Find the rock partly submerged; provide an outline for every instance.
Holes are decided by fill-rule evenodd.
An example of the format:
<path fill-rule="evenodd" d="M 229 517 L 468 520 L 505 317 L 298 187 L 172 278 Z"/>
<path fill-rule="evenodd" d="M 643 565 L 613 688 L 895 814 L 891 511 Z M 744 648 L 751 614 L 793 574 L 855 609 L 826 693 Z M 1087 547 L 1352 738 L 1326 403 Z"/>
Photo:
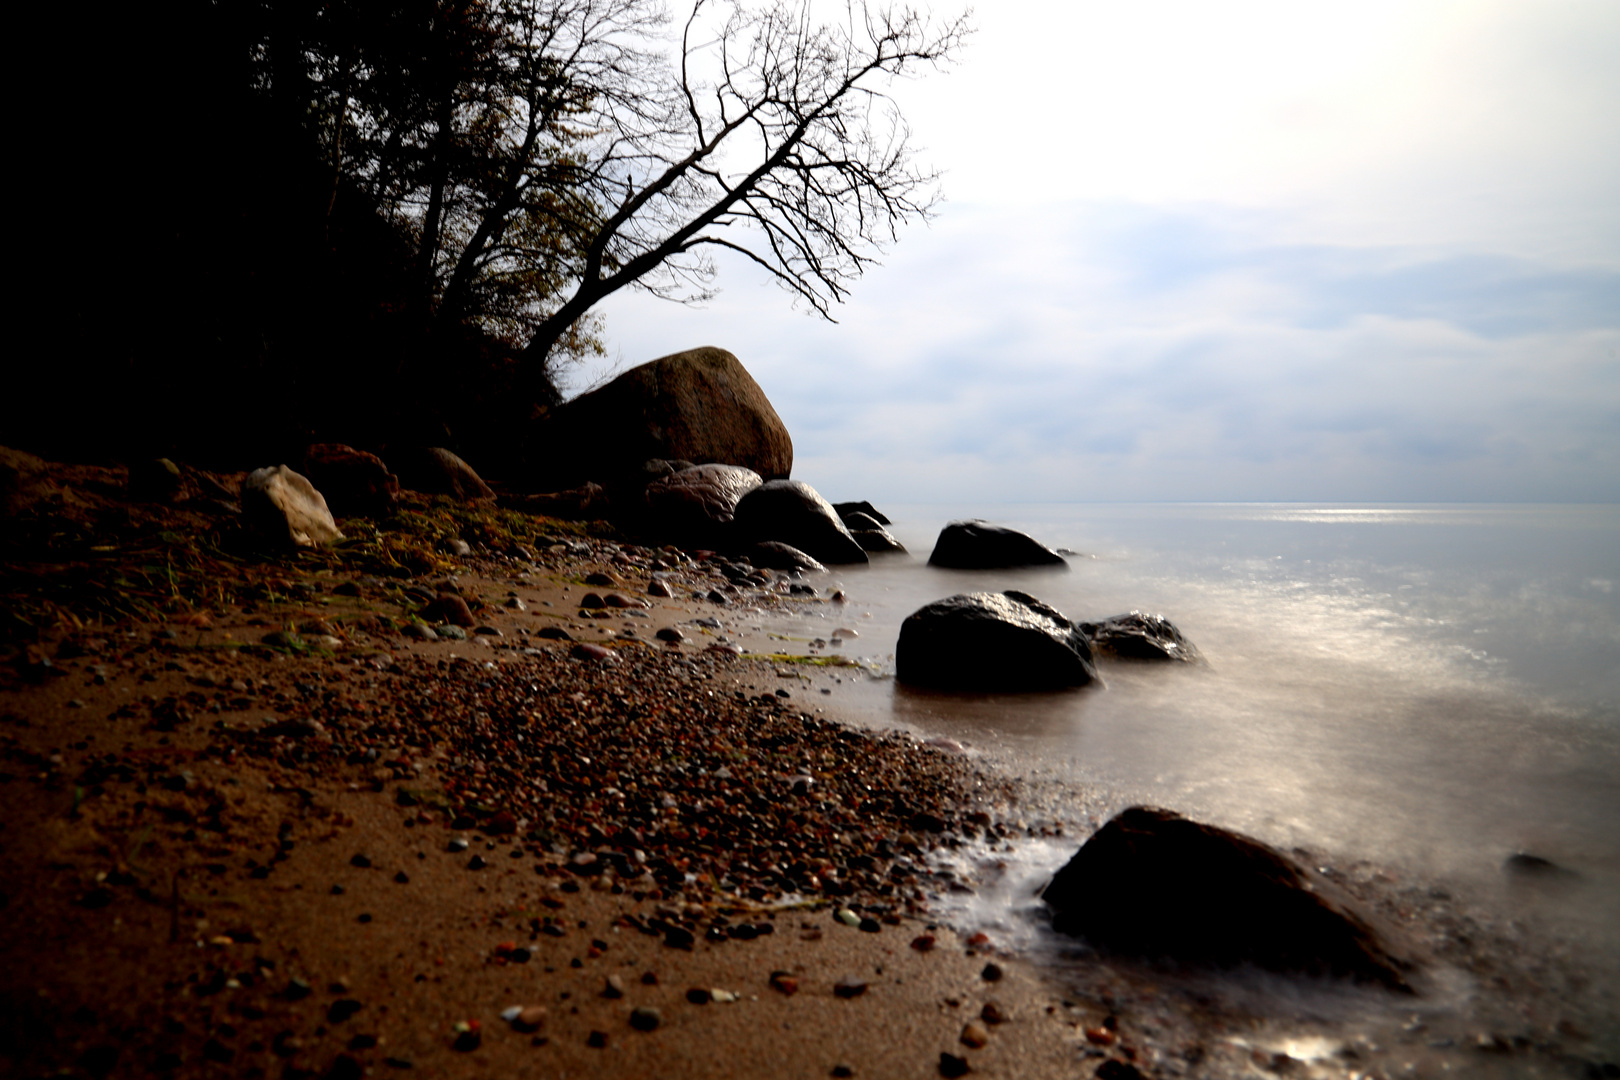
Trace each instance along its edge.
<path fill-rule="evenodd" d="M 1096 622 L 1081 622 L 1078 627 L 1098 653 L 1128 660 L 1195 662 L 1202 658 L 1197 649 L 1165 616 L 1133 611 Z"/>
<path fill-rule="evenodd" d="M 673 472 L 649 484 L 644 491 L 645 528 L 660 540 L 702 547 L 721 547 L 729 537 L 740 499 L 761 486 L 762 477 L 745 466 L 706 464 Z"/>
<path fill-rule="evenodd" d="M 1089 641 L 1059 612 L 1024 592 L 958 594 L 929 604 L 910 615 L 902 625 L 896 648 L 896 676 L 903 682 L 931 688 L 1006 691 L 1042 690 L 1086 685 L 1098 678 Z"/>
<path fill-rule="evenodd" d="M 941 531 L 929 560 L 929 565 L 949 569 L 993 569 L 1049 566 L 1067 568 L 1067 562 L 1058 554 L 1022 532 L 978 520 L 965 520 L 948 523 Z"/>
<path fill-rule="evenodd" d="M 1332 899 L 1293 862 L 1259 841 L 1161 809 L 1137 806 L 1125 810 L 1105 824 L 1056 875 L 1041 895 L 1052 911 L 1055 930 L 1083 938 L 1104 952 L 1173 961 L 1198 966 L 1230 967 L 1247 964 L 1278 972 L 1345 977 L 1409 993 L 1408 962 L 1397 957 L 1366 920 L 1342 903 Z"/>

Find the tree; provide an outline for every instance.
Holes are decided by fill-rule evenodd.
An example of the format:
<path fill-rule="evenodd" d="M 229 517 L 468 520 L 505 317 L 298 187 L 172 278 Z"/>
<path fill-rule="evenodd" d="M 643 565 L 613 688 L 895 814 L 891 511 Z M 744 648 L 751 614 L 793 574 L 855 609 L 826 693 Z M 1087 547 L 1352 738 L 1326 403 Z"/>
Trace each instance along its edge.
<path fill-rule="evenodd" d="M 541 321 L 524 351 L 525 384 L 542 397 L 559 341 L 604 298 L 632 285 L 678 301 L 705 298 L 714 275 L 713 250 L 742 253 L 824 318 L 903 223 L 927 217 L 936 197 L 936 174 L 915 166 L 909 131 L 885 91 L 893 79 L 950 62 L 968 34 L 966 15 L 940 24 L 910 8 L 872 10 L 861 0 L 846 0 L 841 23 L 816 23 L 808 0 L 779 0 L 757 9 L 733 3 L 719 20 L 705 20 L 705 0 L 696 0 L 685 22 L 675 62 L 661 70 L 645 65 L 597 87 L 579 127 L 597 132 L 583 140 L 567 184 L 573 196 L 556 206 L 555 228 L 576 240 L 562 253 L 573 291 Z"/>

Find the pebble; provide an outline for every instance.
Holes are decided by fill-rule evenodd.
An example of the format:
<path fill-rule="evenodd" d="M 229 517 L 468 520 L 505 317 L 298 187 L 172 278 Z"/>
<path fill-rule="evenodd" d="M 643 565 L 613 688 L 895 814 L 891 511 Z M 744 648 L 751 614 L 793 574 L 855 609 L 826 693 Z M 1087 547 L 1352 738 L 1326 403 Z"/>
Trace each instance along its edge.
<path fill-rule="evenodd" d="M 971 1071 L 968 1062 L 964 1059 L 955 1055 L 942 1051 L 939 1058 L 938 1071 L 943 1077 L 952 1078 L 960 1077 Z"/>
<path fill-rule="evenodd" d="M 730 602 L 729 598 L 723 593 L 717 590 L 710 590 L 706 595 L 706 599 L 718 605 L 728 605 Z"/>
<path fill-rule="evenodd" d="M 989 1034 L 987 1029 L 978 1022 L 970 1022 L 964 1026 L 958 1040 L 964 1045 L 976 1049 L 982 1048 L 989 1042 Z"/>
<path fill-rule="evenodd" d="M 619 609 L 635 608 L 640 609 L 648 606 L 644 601 L 627 597 L 617 592 L 607 594 L 604 600 L 607 607 Z"/>
<path fill-rule="evenodd" d="M 578 602 L 578 606 L 583 609 L 601 609 L 606 606 L 606 602 L 601 595 L 591 592 L 584 595 Z"/>
<path fill-rule="evenodd" d="M 987 1001 L 982 1008 L 980 1015 L 982 1020 L 991 1025 L 997 1025 L 1008 1022 L 1010 1016 L 994 1001 Z"/>
<path fill-rule="evenodd" d="M 835 917 L 839 922 L 852 927 L 858 927 L 861 923 L 861 917 L 849 908 L 843 908 L 836 912 Z"/>
<path fill-rule="evenodd" d="M 448 841 L 447 847 L 447 851 L 451 853 L 458 853 L 467 850 L 469 843 L 465 838 L 455 837 Z"/>
<path fill-rule="evenodd" d="M 480 625 L 474 631 L 475 635 L 499 637 L 504 637 L 503 632 L 494 627 L 486 625 Z"/>
<path fill-rule="evenodd" d="M 617 972 L 605 976 L 602 996 L 611 999 L 618 999 L 624 996 L 624 985 L 622 977 Z"/>
<path fill-rule="evenodd" d="M 708 1003 L 711 999 L 711 991 L 706 988 L 699 988 L 693 987 L 688 989 L 685 993 L 685 997 L 687 1001 L 695 1005 L 703 1005 Z"/>
<path fill-rule="evenodd" d="M 771 974 L 769 981 L 770 987 L 787 996 L 791 996 L 797 993 L 799 988 L 798 980 L 788 972 L 776 971 Z"/>
<path fill-rule="evenodd" d="M 577 660 L 611 661 L 616 659 L 612 650 L 592 643 L 576 643 L 570 651 L 570 656 Z"/>
<path fill-rule="evenodd" d="M 584 579 L 585 584 L 595 586 L 613 588 L 619 584 L 617 580 L 608 574 L 601 572 L 593 572 Z"/>
<path fill-rule="evenodd" d="M 541 628 L 536 635 L 540 638 L 550 640 L 573 641 L 572 636 L 560 626 L 548 625 Z"/>
<path fill-rule="evenodd" d="M 508 598 L 503 605 L 507 608 L 519 612 L 525 612 L 529 610 L 528 607 L 521 598 L 514 596 Z"/>
<path fill-rule="evenodd" d="M 423 641 L 433 641 L 438 640 L 438 634 L 431 628 L 424 624 L 417 622 L 410 622 L 400 631 L 404 636 Z"/>
<path fill-rule="evenodd" d="M 981 977 L 984 981 L 991 982 L 996 982 L 1001 980 L 1004 975 L 1004 970 L 998 965 L 992 962 L 985 965 L 981 972 Z"/>
<path fill-rule="evenodd" d="M 656 1029 L 660 1024 L 662 1019 L 661 1014 L 656 1008 L 643 1006 L 632 1010 L 629 1020 L 630 1026 L 637 1031 L 650 1032 Z"/>
<path fill-rule="evenodd" d="M 911 948 L 919 952 L 927 952 L 931 951 L 935 948 L 937 941 L 936 936 L 929 934 L 917 936 L 910 943 Z"/>
<path fill-rule="evenodd" d="M 467 635 L 464 629 L 454 624 L 447 623 L 434 628 L 435 633 L 441 638 L 452 640 L 467 640 Z"/>
<path fill-rule="evenodd" d="M 503 1012 L 503 1017 L 507 1019 L 516 1030 L 526 1033 L 536 1031 L 545 1024 L 548 1016 L 548 1009 L 542 1005 L 530 1005 L 507 1010 L 510 1016 Z"/>
<path fill-rule="evenodd" d="M 654 580 L 649 585 L 647 589 L 648 595 L 665 598 L 673 597 L 673 590 L 664 581 Z"/>
<path fill-rule="evenodd" d="M 835 996 L 845 999 L 852 999 L 865 994 L 868 988 L 867 982 L 853 975 L 846 975 L 838 980 L 834 985 Z"/>
<path fill-rule="evenodd" d="M 685 635 L 675 627 L 665 627 L 658 630 L 655 635 L 658 640 L 675 643 L 685 640 Z"/>

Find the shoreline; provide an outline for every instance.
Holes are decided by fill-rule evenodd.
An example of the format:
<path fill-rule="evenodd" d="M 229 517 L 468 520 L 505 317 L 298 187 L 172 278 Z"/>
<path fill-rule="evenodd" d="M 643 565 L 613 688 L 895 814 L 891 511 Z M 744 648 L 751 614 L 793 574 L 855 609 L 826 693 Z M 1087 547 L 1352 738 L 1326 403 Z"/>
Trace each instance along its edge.
<path fill-rule="evenodd" d="M 1225 976 L 1201 978 L 1084 954 L 1053 966 L 954 935 L 926 899 L 951 888 L 931 851 L 995 865 L 996 847 L 968 837 L 999 825 L 999 850 L 1062 816 L 1029 786 L 897 733 L 875 732 L 840 717 L 838 695 L 804 698 L 802 670 L 835 661 L 825 648 L 780 661 L 731 651 L 780 640 L 693 624 L 714 614 L 695 566 L 542 518 L 527 523 L 553 542 L 524 547 L 490 529 L 511 516 L 419 502 L 410 513 L 484 538 L 472 558 L 403 552 L 430 565 L 412 578 L 387 579 L 337 558 L 215 561 L 203 570 L 236 577 L 230 601 L 170 610 L 162 623 L 59 624 L 16 659 L 41 680 L 0 688 L 5 956 L 34 975 L 7 990 L 4 1055 L 21 1075 L 392 1075 L 471 1076 L 534 1069 L 579 1075 L 640 1075 L 939 1076 L 956 1057 L 986 1076 L 1089 1076 L 1111 1061 L 1115 1076 L 1236 1076 L 1293 1069 L 1324 1076 L 1391 1076 L 1464 1062 L 1509 1077 L 1544 1064 L 1577 1069 L 1592 1028 L 1551 1013 L 1475 1031 L 1473 1014 L 1411 1028 L 1312 1014 L 1359 1001 L 1351 994 L 1262 985 L 1246 998 Z M 1351 886 L 1449 963 L 1483 949 L 1479 979 L 1547 977 L 1526 954 L 1539 944 L 1469 921 L 1433 896 L 1413 902 L 1369 867 L 1351 867 Z M 435 600 L 446 584 L 494 634 L 424 644 L 396 632 L 407 614 Z M 619 836 L 604 790 L 630 791 L 609 767 L 640 785 L 655 835 Z M 834 838 L 793 861 L 735 855 L 744 824 L 757 851 L 822 821 Z M 585 620 L 574 603 L 587 591 L 617 592 L 652 604 Z M 606 648 L 618 660 L 571 660 L 571 644 L 538 637 L 548 624 Z M 548 1014 L 532 1031 L 518 1031 L 501 1012 L 539 1004 Z M 1290 1034 L 1342 1034 L 1320 1057 Z M 646 595 L 655 574 L 687 587 L 668 599 Z M 634 1008 L 659 1010 L 656 1031 L 630 1026 Z M 746 594 L 767 604 L 824 604 L 771 592 Z M 670 625 L 689 638 L 672 650 L 653 635 Z M 737 1000 L 689 1001 L 687 991 L 718 991 Z M 619 587 L 585 585 L 589 573 L 611 573 Z"/>

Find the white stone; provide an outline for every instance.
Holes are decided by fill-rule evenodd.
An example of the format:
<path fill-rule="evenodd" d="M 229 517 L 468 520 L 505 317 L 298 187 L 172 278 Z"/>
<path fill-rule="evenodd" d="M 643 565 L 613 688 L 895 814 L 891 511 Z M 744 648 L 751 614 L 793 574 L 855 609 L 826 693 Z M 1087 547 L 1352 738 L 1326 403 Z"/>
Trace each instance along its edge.
<path fill-rule="evenodd" d="M 284 465 L 258 469 L 248 476 L 242 487 L 241 502 L 244 519 L 254 528 L 279 539 L 284 538 L 296 547 L 311 548 L 327 545 L 344 539 L 332 516 L 324 498 L 305 477 Z"/>

